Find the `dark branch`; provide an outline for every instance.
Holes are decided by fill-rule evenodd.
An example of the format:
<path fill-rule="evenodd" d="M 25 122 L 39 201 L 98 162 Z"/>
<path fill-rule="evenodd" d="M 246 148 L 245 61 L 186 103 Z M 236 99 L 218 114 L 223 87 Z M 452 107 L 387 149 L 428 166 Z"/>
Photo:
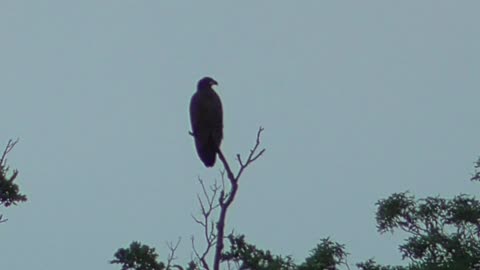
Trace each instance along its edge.
<path fill-rule="evenodd" d="M 216 183 L 209 188 L 213 195 L 210 196 L 204 183 L 201 179 L 198 179 L 202 188 L 203 196 L 197 195 L 201 210 L 201 218 L 197 218 L 192 215 L 195 222 L 203 227 L 203 231 L 207 246 L 202 254 L 196 249 L 194 239 L 192 236 L 192 245 L 193 251 L 199 263 L 204 269 L 209 270 L 209 266 L 205 260 L 212 247 L 215 246 L 213 270 L 220 270 L 220 264 L 222 260 L 222 254 L 224 246 L 223 241 L 225 237 L 225 223 L 228 209 L 234 200 L 238 189 L 238 181 L 244 170 L 253 162 L 263 155 L 266 149 L 259 150 L 261 134 L 264 130 L 261 126 L 257 133 L 256 142 L 252 150 L 251 149 L 246 161 L 244 163 L 238 153 L 237 157 L 240 167 L 236 177 L 221 150 L 217 149 L 218 156 L 224 166 L 224 170 L 221 171 L 222 185 L 220 186 Z M 212 212 L 220 206 L 220 214 L 216 226 L 216 235 L 214 231 L 216 225 L 211 219 Z M 230 183 L 230 190 L 226 192 L 225 175 L 225 171 Z M 218 195 L 218 204 L 214 204 Z M 194 137 L 193 132 L 188 133 Z"/>
<path fill-rule="evenodd" d="M 258 148 L 260 144 L 260 140 L 261 134 L 264 130 L 261 126 L 257 133 L 256 142 L 247 159 L 245 163 L 243 163 L 239 154 L 237 154 L 237 159 L 239 162 L 240 168 L 235 178 L 229 164 L 220 149 L 218 149 L 218 155 L 223 164 L 229 180 L 231 185 L 230 191 L 226 194 L 224 188 L 222 191 L 219 198 L 220 214 L 219 218 L 217 222 L 217 237 L 215 254 L 214 261 L 213 270 L 220 270 L 220 264 L 222 260 L 222 256 L 224 245 L 223 241 L 225 232 L 225 223 L 228 209 L 235 197 L 238 190 L 238 183 L 239 179 L 243 172 L 250 164 L 261 156 L 266 151 L 263 149 L 258 152 Z M 223 179 L 223 172 L 222 177 Z"/>
<path fill-rule="evenodd" d="M 1 166 L 3 171 L 4 167 L 5 166 L 6 166 L 6 156 L 15 146 L 18 143 L 19 139 L 17 139 L 14 141 L 11 139 L 10 139 L 7 144 L 3 153 L 0 159 L 0 168 Z M 5 169 L 6 170 L 8 168 L 5 168 Z"/>
<path fill-rule="evenodd" d="M 209 270 L 209 267 L 207 262 L 206 261 L 206 255 L 205 253 L 201 255 L 199 253 L 195 246 L 195 241 L 193 235 L 191 238 L 192 246 L 192 248 L 196 258 L 200 263 L 205 270 Z M 208 246 L 207 249 L 210 249 Z"/>
<path fill-rule="evenodd" d="M 175 255 L 175 253 L 181 241 L 181 240 L 180 236 L 175 245 L 174 246 L 173 242 L 167 242 L 167 247 L 169 248 L 170 252 L 167 259 L 167 265 L 166 269 L 170 269 L 172 267 L 178 267 L 176 268 L 180 267 L 176 265 L 172 265 L 173 261 L 174 261 L 178 258 Z M 181 267 L 178 269 L 182 269 Z"/>
<path fill-rule="evenodd" d="M 203 181 L 199 178 L 198 180 L 202 188 L 202 195 L 197 194 L 197 198 L 199 202 L 201 210 L 201 216 L 202 217 L 198 218 L 192 215 L 193 220 L 202 226 L 203 230 L 204 237 L 206 241 L 206 247 L 204 251 L 200 254 L 196 248 L 194 243 L 194 239 L 192 236 L 192 246 L 195 255 L 197 259 L 200 263 L 204 269 L 209 270 L 209 267 L 206 261 L 206 257 L 207 257 L 210 251 L 215 245 L 216 238 L 214 222 L 212 220 L 212 215 L 215 209 L 219 208 L 219 204 L 215 203 L 217 199 L 218 194 L 222 187 L 217 184 L 217 182 L 210 186 L 208 191 Z M 211 191 L 211 195 L 209 195 L 209 190 Z"/>

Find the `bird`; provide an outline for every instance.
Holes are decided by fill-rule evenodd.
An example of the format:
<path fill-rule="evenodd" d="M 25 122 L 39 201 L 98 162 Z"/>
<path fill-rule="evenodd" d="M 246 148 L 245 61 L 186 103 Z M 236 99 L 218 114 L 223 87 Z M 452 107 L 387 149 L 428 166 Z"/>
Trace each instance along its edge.
<path fill-rule="evenodd" d="M 194 138 L 197 154 L 206 167 L 213 167 L 215 163 L 216 155 L 220 149 L 220 145 L 223 138 L 223 110 L 220 98 L 212 87 L 219 84 L 216 81 L 210 77 L 204 77 L 198 81 L 196 92 L 193 95 L 190 102 L 190 117 L 192 129 L 192 134 Z"/>

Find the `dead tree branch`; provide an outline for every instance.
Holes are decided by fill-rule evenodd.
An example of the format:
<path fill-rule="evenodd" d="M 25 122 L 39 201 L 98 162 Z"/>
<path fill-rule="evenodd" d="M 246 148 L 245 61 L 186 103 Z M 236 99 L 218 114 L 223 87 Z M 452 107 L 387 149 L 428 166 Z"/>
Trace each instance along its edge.
<path fill-rule="evenodd" d="M 251 149 L 246 161 L 244 163 L 238 153 L 237 158 L 240 167 L 238 173 L 234 176 L 229 164 L 220 149 L 218 149 L 218 155 L 224 166 L 228 178 L 230 182 L 230 189 L 228 193 L 225 193 L 225 189 L 222 189 L 219 198 L 220 214 L 216 226 L 217 231 L 216 236 L 216 246 L 214 259 L 213 270 L 220 270 L 220 266 L 222 259 L 222 255 L 224 247 L 225 227 L 225 223 L 228 210 L 234 199 L 238 190 L 238 182 L 243 172 L 249 165 L 260 157 L 265 152 L 264 148 L 259 151 L 261 133 L 265 130 L 261 126 L 257 133 L 256 142 L 252 150 Z"/>
<path fill-rule="evenodd" d="M 198 179 L 202 188 L 203 198 L 197 194 L 197 199 L 199 202 L 201 210 L 201 218 L 197 218 L 192 215 L 194 221 L 202 226 L 207 246 L 202 254 L 196 249 L 194 237 L 191 238 L 193 252 L 200 265 L 206 270 L 210 270 L 206 258 L 213 246 L 215 247 L 213 270 L 220 270 L 224 245 L 223 241 L 225 237 L 225 223 L 228 210 L 234 199 L 238 190 L 238 182 L 243 172 L 250 164 L 258 159 L 265 152 L 265 148 L 259 150 L 261 133 L 265 130 L 260 126 L 256 136 L 256 141 L 254 146 L 251 150 L 245 162 L 242 161 L 240 154 L 237 154 L 237 160 L 240 167 L 235 177 L 235 175 L 220 148 L 218 151 L 218 156 L 224 166 L 224 171 L 221 171 L 222 185 L 220 186 L 216 183 L 209 188 L 213 195 L 209 195 L 204 183 L 201 179 Z M 220 214 L 215 227 L 215 223 L 211 219 L 212 212 L 220 206 Z M 226 193 L 225 175 L 225 171 L 230 183 L 230 190 Z M 218 204 L 214 203 L 218 195 Z M 189 132 L 190 136 L 194 136 L 193 132 Z M 216 234 L 214 229 L 216 226 Z"/>
<path fill-rule="evenodd" d="M 18 143 L 19 139 L 14 140 L 10 139 L 7 144 L 3 153 L 0 159 L 0 167 L 2 168 L 2 172 L 4 169 L 6 170 L 9 168 L 3 168 L 6 166 L 6 157 L 9 152 L 14 148 L 17 143 Z"/>
<path fill-rule="evenodd" d="M 178 269 L 183 269 L 181 266 L 177 265 L 172 265 L 172 264 L 177 258 L 175 254 L 178 247 L 181 241 L 181 240 L 180 236 L 175 245 L 174 246 L 173 242 L 167 242 L 167 246 L 170 251 L 170 252 L 167 258 L 167 264 L 166 269 L 169 270 L 174 267 Z"/>
<path fill-rule="evenodd" d="M 200 254 L 195 245 L 195 240 L 193 236 L 191 238 L 192 249 L 195 256 L 196 263 L 197 265 L 201 265 L 204 268 L 202 269 L 208 270 L 210 269 L 208 264 L 206 260 L 206 255 L 209 254 L 205 252 L 201 254 Z M 210 250 L 211 246 L 210 248 L 207 242 L 207 247 L 206 249 Z"/>
<path fill-rule="evenodd" d="M 215 246 L 216 241 L 215 224 L 212 217 L 213 212 L 220 206 L 217 202 L 218 193 L 222 190 L 222 186 L 221 186 L 216 182 L 207 189 L 203 180 L 199 178 L 198 180 L 202 188 L 202 196 L 197 193 L 197 199 L 199 203 L 201 212 L 200 219 L 192 215 L 192 217 L 196 223 L 198 223 L 203 229 L 203 235 L 205 239 L 206 243 L 206 248 L 201 254 L 196 248 L 194 239 L 192 236 L 192 248 L 196 258 L 199 262 L 199 264 L 206 270 L 210 270 L 207 261 L 207 257 L 212 248 Z"/>

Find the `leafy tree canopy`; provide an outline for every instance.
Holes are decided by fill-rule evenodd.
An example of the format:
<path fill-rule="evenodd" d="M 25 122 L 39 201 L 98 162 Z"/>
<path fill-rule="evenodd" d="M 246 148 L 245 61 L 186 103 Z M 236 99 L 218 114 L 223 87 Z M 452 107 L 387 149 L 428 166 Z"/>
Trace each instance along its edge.
<path fill-rule="evenodd" d="M 5 149 L 3 153 L 0 158 L 0 205 L 5 207 L 9 207 L 18 203 L 23 202 L 27 200 L 26 196 L 20 193 L 19 187 L 14 181 L 18 175 L 18 171 L 14 169 L 11 173 L 9 167 L 7 164 L 7 154 L 11 151 L 18 141 L 18 140 L 15 141 L 9 140 Z M 0 215 L 0 222 L 5 222 L 7 219 L 3 219 L 3 215 Z"/>

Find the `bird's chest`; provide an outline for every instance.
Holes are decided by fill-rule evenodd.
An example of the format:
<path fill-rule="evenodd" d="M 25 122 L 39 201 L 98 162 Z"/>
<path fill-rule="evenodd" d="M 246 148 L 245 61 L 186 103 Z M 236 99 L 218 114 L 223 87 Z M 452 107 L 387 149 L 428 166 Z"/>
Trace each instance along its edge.
<path fill-rule="evenodd" d="M 200 107 L 200 111 L 207 115 L 216 114 L 218 114 L 221 110 L 221 105 L 219 101 L 219 98 L 214 94 L 207 94 L 203 96 L 199 105 Z"/>

